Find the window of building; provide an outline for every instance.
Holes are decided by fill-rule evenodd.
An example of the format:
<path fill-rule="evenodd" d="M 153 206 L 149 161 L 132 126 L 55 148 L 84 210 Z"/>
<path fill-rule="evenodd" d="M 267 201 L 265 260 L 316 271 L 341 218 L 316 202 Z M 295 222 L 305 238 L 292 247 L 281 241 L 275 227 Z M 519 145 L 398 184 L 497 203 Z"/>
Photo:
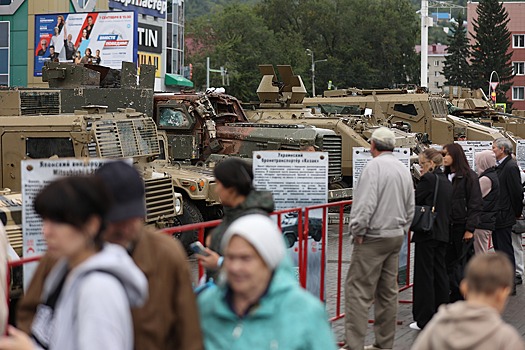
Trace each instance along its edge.
<path fill-rule="evenodd" d="M 525 100 L 525 87 L 513 87 L 512 94 L 512 99 L 515 100 Z"/>
<path fill-rule="evenodd" d="M 1 21 L 0 24 L 0 85 L 9 85 L 9 49 L 10 22 L 6 21 Z"/>
<path fill-rule="evenodd" d="M 439 88 L 439 83 L 438 82 L 434 82 L 434 86 L 435 88 Z"/>
<path fill-rule="evenodd" d="M 439 66 L 440 62 L 441 61 L 438 60 L 434 61 L 434 66 Z"/>
<path fill-rule="evenodd" d="M 513 74 L 518 75 L 525 75 L 525 62 L 513 62 Z"/>
<path fill-rule="evenodd" d="M 439 77 L 440 76 L 440 72 L 438 71 L 435 72 L 435 77 Z"/>
<path fill-rule="evenodd" d="M 517 35 L 513 35 L 513 48 L 525 48 L 525 34 L 519 34 Z"/>

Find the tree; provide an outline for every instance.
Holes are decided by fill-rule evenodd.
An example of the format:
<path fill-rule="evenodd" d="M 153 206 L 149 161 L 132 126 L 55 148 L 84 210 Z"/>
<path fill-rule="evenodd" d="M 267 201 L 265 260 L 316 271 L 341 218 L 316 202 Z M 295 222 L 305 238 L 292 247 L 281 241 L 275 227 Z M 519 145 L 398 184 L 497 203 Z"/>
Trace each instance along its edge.
<path fill-rule="evenodd" d="M 443 71 L 448 85 L 455 86 L 461 86 L 466 87 L 470 85 L 470 66 L 468 62 L 469 56 L 470 55 L 468 41 L 466 35 L 466 29 L 464 25 L 464 19 L 461 13 L 457 18 L 457 23 L 451 22 L 452 26 L 452 35 L 449 39 L 447 51 L 448 55 L 446 56 Z"/>
<path fill-rule="evenodd" d="M 498 100 L 503 101 L 507 100 L 504 94 L 510 87 L 513 74 L 511 62 L 512 52 L 508 52 L 511 42 L 511 35 L 507 27 L 509 21 L 508 14 L 499 0 L 480 0 L 476 10 L 478 17 L 474 22 L 473 26 L 474 30 L 473 37 L 475 42 L 472 46 L 471 51 L 471 72 L 472 82 L 471 87 L 476 89 L 481 88 L 487 88 L 490 75 L 494 70 L 499 75 L 500 81 L 498 88 Z"/>

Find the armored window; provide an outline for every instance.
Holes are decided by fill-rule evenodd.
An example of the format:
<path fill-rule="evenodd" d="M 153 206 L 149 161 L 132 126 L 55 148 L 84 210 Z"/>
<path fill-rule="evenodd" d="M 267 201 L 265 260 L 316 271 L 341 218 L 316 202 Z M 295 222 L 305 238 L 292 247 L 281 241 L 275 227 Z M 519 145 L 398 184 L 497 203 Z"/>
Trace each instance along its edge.
<path fill-rule="evenodd" d="M 513 74 L 518 75 L 525 75 L 525 62 L 513 62 Z"/>
<path fill-rule="evenodd" d="M 403 113 L 416 116 L 418 113 L 414 104 L 395 104 L 394 107 L 394 111 Z"/>
<path fill-rule="evenodd" d="M 513 87 L 512 94 L 512 99 L 515 100 L 525 100 L 525 87 Z"/>
<path fill-rule="evenodd" d="M 64 157 L 73 157 L 75 156 L 73 144 L 71 138 L 26 138 L 26 148 L 27 156 L 34 159 L 43 158 L 48 158 L 53 156 Z"/>
<path fill-rule="evenodd" d="M 525 34 L 520 34 L 518 35 L 513 35 L 513 48 L 525 48 Z"/>
<path fill-rule="evenodd" d="M 191 130 L 195 123 L 195 119 L 186 111 L 185 107 L 181 106 L 175 107 L 159 107 L 159 119 L 158 124 L 160 129 L 170 129 L 187 130 Z"/>

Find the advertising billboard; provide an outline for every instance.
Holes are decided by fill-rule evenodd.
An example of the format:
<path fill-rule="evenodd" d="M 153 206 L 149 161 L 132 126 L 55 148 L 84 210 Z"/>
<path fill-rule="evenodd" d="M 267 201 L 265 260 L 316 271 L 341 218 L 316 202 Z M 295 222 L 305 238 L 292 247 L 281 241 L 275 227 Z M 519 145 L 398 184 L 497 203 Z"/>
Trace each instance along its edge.
<path fill-rule="evenodd" d="M 166 18 L 166 13 L 168 9 L 168 0 L 109 0 L 109 7 L 115 9 L 119 9 L 125 11 L 135 11 L 144 15 L 148 15 L 159 18 Z M 183 2 L 183 0 L 176 0 L 175 2 L 179 3 Z"/>
<path fill-rule="evenodd" d="M 137 49 L 138 45 L 137 36 L 137 16 L 135 12 L 130 11 L 126 12 L 105 12 L 49 14 L 35 16 L 34 76 L 41 76 L 44 63 L 49 60 L 65 62 L 101 64 L 108 67 L 120 69 L 122 61 L 137 62 Z"/>

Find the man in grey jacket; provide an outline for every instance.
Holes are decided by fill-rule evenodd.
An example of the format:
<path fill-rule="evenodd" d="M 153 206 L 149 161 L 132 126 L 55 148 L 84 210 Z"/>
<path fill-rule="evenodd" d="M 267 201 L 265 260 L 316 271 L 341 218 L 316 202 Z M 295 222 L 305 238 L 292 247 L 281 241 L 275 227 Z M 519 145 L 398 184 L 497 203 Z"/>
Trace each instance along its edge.
<path fill-rule="evenodd" d="M 393 347 L 396 321 L 398 288 L 397 279 L 399 254 L 405 235 L 408 231 L 414 214 L 414 192 L 410 171 L 392 154 L 395 144 L 395 135 L 391 130 L 381 127 L 374 131 L 371 137 L 371 153 L 374 158 L 365 166 L 353 195 L 353 203 L 350 218 L 350 232 L 355 240 L 349 269 L 346 281 L 345 300 L 345 330 L 346 344 L 343 349 L 359 350 L 363 349 L 389 349 Z M 366 335 L 369 309 L 375 299 L 375 344 L 364 347 L 364 340 Z"/>

